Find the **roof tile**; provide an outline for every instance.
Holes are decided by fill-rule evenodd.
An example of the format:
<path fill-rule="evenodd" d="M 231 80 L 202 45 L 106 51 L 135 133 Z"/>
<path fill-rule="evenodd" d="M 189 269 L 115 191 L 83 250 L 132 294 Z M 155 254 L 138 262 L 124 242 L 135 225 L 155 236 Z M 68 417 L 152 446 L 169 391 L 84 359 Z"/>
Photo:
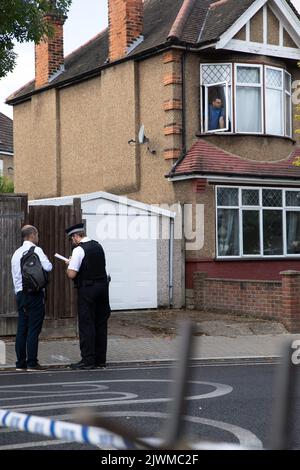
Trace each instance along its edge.
<path fill-rule="evenodd" d="M 293 164 L 300 156 L 300 147 L 298 147 L 285 159 L 278 161 L 260 161 L 250 160 L 226 151 L 208 142 L 203 139 L 199 139 L 191 148 L 182 160 L 177 162 L 174 167 L 169 176 L 172 177 L 186 175 L 234 175 L 254 177 L 293 178 L 300 178 L 300 167 Z"/>
<path fill-rule="evenodd" d="M 12 119 L 1 113 L 0 114 L 0 154 L 2 150 L 2 152 L 6 152 L 13 153 L 13 123 Z"/>

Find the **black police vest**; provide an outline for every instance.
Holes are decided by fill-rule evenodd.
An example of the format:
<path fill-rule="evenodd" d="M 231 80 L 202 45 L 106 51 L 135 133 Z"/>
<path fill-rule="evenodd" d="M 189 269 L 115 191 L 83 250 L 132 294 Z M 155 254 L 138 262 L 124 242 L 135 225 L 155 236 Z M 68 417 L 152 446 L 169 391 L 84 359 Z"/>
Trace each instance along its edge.
<path fill-rule="evenodd" d="M 91 241 L 80 243 L 81 248 L 84 250 L 85 254 L 78 274 L 75 279 L 75 285 L 78 287 L 85 284 L 86 281 L 107 281 L 107 275 L 105 265 L 105 256 L 104 251 L 102 247 L 97 241 L 91 240 Z"/>

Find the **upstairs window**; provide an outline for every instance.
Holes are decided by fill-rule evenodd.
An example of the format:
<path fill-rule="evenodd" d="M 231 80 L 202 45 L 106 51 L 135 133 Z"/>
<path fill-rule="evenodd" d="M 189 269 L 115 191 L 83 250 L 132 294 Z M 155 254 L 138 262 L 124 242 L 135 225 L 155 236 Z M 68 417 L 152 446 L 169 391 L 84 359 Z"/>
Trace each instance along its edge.
<path fill-rule="evenodd" d="M 284 131 L 283 127 L 284 125 L 283 108 L 284 104 L 283 99 L 283 85 L 284 81 L 283 70 L 275 69 L 270 67 L 266 67 L 266 85 L 265 83 L 266 91 L 266 133 L 276 135 L 284 135 Z"/>
<path fill-rule="evenodd" d="M 291 75 L 283 69 L 268 66 L 248 64 L 222 64 L 201 64 L 201 128 L 204 133 L 226 132 L 274 135 L 292 137 Z"/>
<path fill-rule="evenodd" d="M 202 79 L 202 102 L 204 103 L 202 115 L 202 127 L 206 133 L 213 132 L 225 132 L 230 130 L 231 102 L 231 70 L 232 68 L 230 64 L 204 64 L 202 67 L 201 81 Z"/>
<path fill-rule="evenodd" d="M 262 70 L 261 66 L 248 66 L 236 65 L 236 132 L 241 133 L 262 133 Z"/>

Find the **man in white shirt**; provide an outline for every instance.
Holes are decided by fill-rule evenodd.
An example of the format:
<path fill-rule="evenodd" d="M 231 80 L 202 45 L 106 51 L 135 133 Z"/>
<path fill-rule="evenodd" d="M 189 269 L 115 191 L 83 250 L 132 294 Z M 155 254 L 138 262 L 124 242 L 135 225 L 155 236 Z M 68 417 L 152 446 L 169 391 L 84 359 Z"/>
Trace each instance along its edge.
<path fill-rule="evenodd" d="M 35 247 L 34 251 L 38 256 L 41 262 L 42 268 L 47 272 L 52 271 L 52 265 L 41 248 L 37 246 L 39 239 L 38 230 L 33 226 L 27 225 L 22 228 L 21 232 L 23 243 L 21 247 L 15 251 L 11 261 L 12 275 L 18 310 L 18 323 L 15 348 L 17 357 L 16 366 L 16 370 L 22 371 L 25 370 L 32 371 L 42 369 L 37 360 L 38 348 L 38 340 L 42 327 L 45 314 L 44 297 L 44 291 L 41 290 L 36 293 L 28 293 L 23 290 L 23 286 L 21 268 L 21 260 L 24 253 L 28 252 L 31 247 Z"/>

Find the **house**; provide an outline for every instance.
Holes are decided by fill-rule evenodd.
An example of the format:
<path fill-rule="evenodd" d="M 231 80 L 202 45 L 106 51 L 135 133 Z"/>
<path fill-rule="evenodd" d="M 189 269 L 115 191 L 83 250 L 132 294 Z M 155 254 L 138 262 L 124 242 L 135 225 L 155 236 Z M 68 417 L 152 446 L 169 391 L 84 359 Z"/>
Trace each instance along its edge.
<path fill-rule="evenodd" d="M 8 117 L 2 113 L 0 113 L 0 176 L 8 176 L 12 179 L 13 171 L 13 126 L 13 121 Z"/>
<path fill-rule="evenodd" d="M 63 52 L 63 19 L 53 16 L 46 18 L 54 24 L 55 36 L 36 46 L 36 79 L 13 94 L 6 102 L 14 106 L 15 142 L 15 185 L 18 192 L 29 192 L 29 198 L 37 199 L 100 191 L 121 195 L 149 204 L 167 204 L 171 207 L 176 202 L 192 206 L 198 242 L 185 244 L 186 300 L 192 306 L 275 316 L 278 299 L 274 294 L 284 270 L 300 270 L 300 168 L 294 164 L 300 156 L 296 117 L 297 85 L 300 75 L 297 62 L 300 58 L 300 16 L 289 0 L 113 0 L 109 0 L 109 28 L 65 58 Z M 203 223 L 201 213 L 196 208 L 204 208 Z"/>

